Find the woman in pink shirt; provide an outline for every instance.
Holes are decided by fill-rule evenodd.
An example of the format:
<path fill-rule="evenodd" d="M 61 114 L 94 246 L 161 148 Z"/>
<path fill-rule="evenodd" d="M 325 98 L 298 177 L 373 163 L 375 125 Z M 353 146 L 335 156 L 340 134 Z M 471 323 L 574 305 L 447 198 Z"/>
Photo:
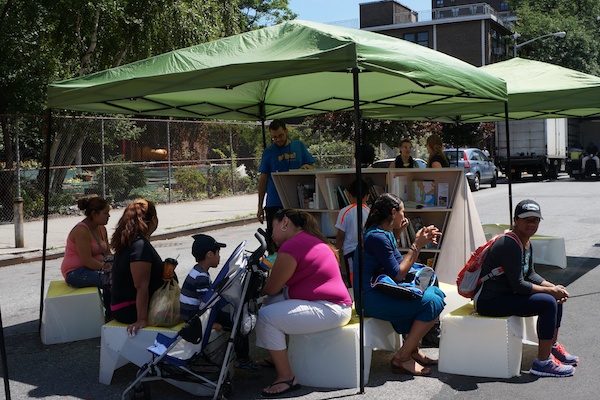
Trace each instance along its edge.
<path fill-rule="evenodd" d="M 106 226 L 110 216 L 109 212 L 110 208 L 107 200 L 99 197 L 80 198 L 77 203 L 80 210 L 84 210 L 85 218 L 74 227 L 70 232 L 67 239 L 64 258 L 61 267 L 62 274 L 67 284 L 75 288 L 90 287 L 97 287 L 102 290 L 105 309 L 105 317 L 110 320 L 110 293 L 107 280 L 102 272 L 104 254 L 110 254 Z"/>
<path fill-rule="evenodd" d="M 270 297 L 259 311 L 256 329 L 256 345 L 268 349 L 276 374 L 275 382 L 263 390 L 262 397 L 274 397 L 291 391 L 300 387 L 295 378 L 289 363 L 286 344 L 286 334 L 307 334 L 335 328 L 347 324 L 351 318 L 352 300 L 341 276 L 337 251 L 322 234 L 314 218 L 307 212 L 285 208 L 276 213 L 273 222 L 273 240 L 279 249 L 269 277 L 262 292 Z"/>

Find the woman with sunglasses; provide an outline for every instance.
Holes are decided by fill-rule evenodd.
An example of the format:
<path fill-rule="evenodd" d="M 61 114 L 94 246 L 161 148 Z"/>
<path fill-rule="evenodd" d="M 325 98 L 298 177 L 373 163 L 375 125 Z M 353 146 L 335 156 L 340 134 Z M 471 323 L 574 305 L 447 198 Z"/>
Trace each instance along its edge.
<path fill-rule="evenodd" d="M 269 351 L 270 359 L 276 370 L 275 382 L 263 390 L 262 397 L 275 397 L 299 388 L 289 363 L 286 342 L 286 334 L 306 334 L 327 330 L 346 325 L 351 317 L 352 300 L 340 273 L 338 256 L 336 250 L 322 234 L 315 219 L 307 212 L 290 209 L 278 210 L 274 217 L 272 238 L 279 249 L 269 277 L 263 289 L 263 293 L 269 296 L 263 307 L 259 310 L 256 328 L 256 345 Z"/>

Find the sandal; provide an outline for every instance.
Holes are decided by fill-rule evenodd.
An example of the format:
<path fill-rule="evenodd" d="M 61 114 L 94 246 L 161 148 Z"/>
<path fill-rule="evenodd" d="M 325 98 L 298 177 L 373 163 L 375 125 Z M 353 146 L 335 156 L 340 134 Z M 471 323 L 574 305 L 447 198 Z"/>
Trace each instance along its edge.
<path fill-rule="evenodd" d="M 412 359 L 418 363 L 423 366 L 429 366 L 438 365 L 438 360 L 429 358 L 425 355 L 421 355 L 418 350 L 417 351 L 411 354 Z"/>
<path fill-rule="evenodd" d="M 275 368 L 275 366 L 273 362 L 268 358 L 265 358 L 255 361 L 255 364 L 261 367 L 271 368 Z"/>
<path fill-rule="evenodd" d="M 295 378 L 294 376 L 291 380 L 286 381 L 282 381 L 276 382 L 268 386 L 266 389 L 271 388 L 274 386 L 282 384 L 288 385 L 288 388 L 282 391 L 278 392 L 268 392 L 264 390 L 261 392 L 262 397 L 276 397 L 296 390 L 300 388 L 302 386 L 298 383 L 294 384 Z"/>
<path fill-rule="evenodd" d="M 412 371 L 404 367 L 401 363 L 408 361 L 417 362 L 411 358 L 409 358 L 404 360 L 394 357 L 390 360 L 391 370 L 392 374 L 405 374 L 415 376 L 430 376 L 432 371 L 428 368 L 424 368 L 420 371 L 415 371 L 417 370 Z M 396 362 L 400 364 L 396 364 Z"/>

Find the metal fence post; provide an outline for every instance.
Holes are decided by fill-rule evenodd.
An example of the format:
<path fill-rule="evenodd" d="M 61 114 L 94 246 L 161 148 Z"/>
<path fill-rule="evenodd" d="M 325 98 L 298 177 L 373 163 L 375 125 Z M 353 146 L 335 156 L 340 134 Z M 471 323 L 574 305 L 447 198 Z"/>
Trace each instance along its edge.
<path fill-rule="evenodd" d="M 101 144 L 102 174 L 102 198 L 106 199 L 106 170 L 105 149 L 105 126 L 104 124 L 105 120 L 101 118 Z"/>
<path fill-rule="evenodd" d="M 231 124 L 228 124 L 229 128 L 230 150 L 230 161 L 231 179 L 231 183 L 232 195 L 236 194 L 235 193 L 235 182 L 234 157 L 233 144 L 232 131 Z"/>
<path fill-rule="evenodd" d="M 24 248 L 24 226 L 23 199 L 21 196 L 21 177 L 20 170 L 21 172 L 20 158 L 19 119 L 17 116 L 15 122 L 16 127 L 15 132 L 15 140 L 16 166 L 15 170 L 16 176 L 16 196 L 13 202 L 13 219 L 15 235 L 15 248 Z"/>
<path fill-rule="evenodd" d="M 167 140 L 168 174 L 167 178 L 168 192 L 168 201 L 169 205 L 172 201 L 171 194 L 171 188 L 172 166 L 171 152 L 170 129 L 170 120 L 168 120 L 167 123 Z"/>

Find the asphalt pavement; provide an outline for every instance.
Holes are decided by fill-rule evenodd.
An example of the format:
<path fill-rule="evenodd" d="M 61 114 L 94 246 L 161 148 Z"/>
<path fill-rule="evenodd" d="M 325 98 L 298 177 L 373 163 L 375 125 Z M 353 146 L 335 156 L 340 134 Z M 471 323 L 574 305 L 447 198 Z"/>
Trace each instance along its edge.
<path fill-rule="evenodd" d="M 566 285 L 572 297 L 565 305 L 561 338 L 567 349 L 582 357 L 575 376 L 568 378 L 539 378 L 526 373 L 536 352 L 535 346 L 524 346 L 521 375 L 510 379 L 478 378 L 441 373 L 434 368 L 432 377 L 413 377 L 391 374 L 389 368 L 390 352 L 374 351 L 370 377 L 363 394 L 356 389 L 341 390 L 305 387 L 284 397 L 310 400 L 350 398 L 407 399 L 576 399 L 594 398 L 600 391 L 600 382 L 593 359 L 599 359 L 598 333 L 600 329 L 600 238 L 600 182 L 576 181 L 561 176 L 560 180 L 548 182 L 521 182 L 512 185 L 513 206 L 523 198 L 532 198 L 541 204 L 544 218 L 537 233 L 565 237 L 568 268 L 563 269 L 538 265 L 537 270 L 550 281 Z M 39 254 L 41 250 L 43 226 L 41 221 L 27 223 L 25 227 L 27 249 L 10 249 L 14 236 L 13 226 L 0 226 L 0 260 L 9 264 L 0 269 L 0 303 L 3 313 L 6 342 L 12 399 L 119 399 L 123 390 L 134 378 L 137 369 L 130 364 L 116 371 L 111 386 L 98 384 L 99 338 L 56 345 L 42 345 L 39 339 L 37 315 L 34 310 L 39 301 Z M 251 234 L 260 225 L 255 222 L 256 195 L 229 197 L 190 203 L 158 206 L 159 229 L 154 236 L 160 255 L 171 256 L 176 251 L 188 251 L 191 243 L 190 234 L 202 229 L 236 244 L 241 238 L 251 240 Z M 478 192 L 472 193 L 482 223 L 508 223 L 508 186 L 501 181 L 496 189 L 486 185 Z M 275 373 L 269 368 L 256 372 L 236 371 L 231 399 L 245 400 L 259 398 L 260 389 L 272 382 Z M 81 217 L 49 219 L 47 248 L 52 257 L 48 262 L 56 273 L 67 232 Z M 196 398 L 165 383 L 153 383 L 153 398 L 167 400 Z M 120 210 L 114 210 L 109 221 L 109 232 L 120 216 Z M 255 358 L 263 356 L 264 351 L 255 347 L 251 338 L 251 355 Z M 437 357 L 437 348 L 424 349 L 429 356 Z"/>

